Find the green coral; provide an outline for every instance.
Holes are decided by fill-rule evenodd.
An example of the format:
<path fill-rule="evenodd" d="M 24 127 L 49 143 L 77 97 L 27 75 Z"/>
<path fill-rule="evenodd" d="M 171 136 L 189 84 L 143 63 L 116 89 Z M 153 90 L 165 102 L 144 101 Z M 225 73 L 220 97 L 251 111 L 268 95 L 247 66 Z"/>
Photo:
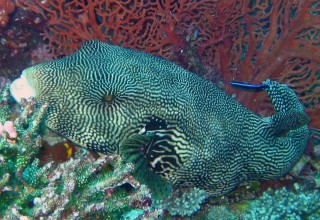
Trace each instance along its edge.
<path fill-rule="evenodd" d="M 139 210 L 140 209 L 136 210 L 131 210 L 130 212 L 126 213 L 125 214 L 121 216 L 121 220 L 134 220 L 139 218 L 139 216 L 141 216 L 144 212 L 144 210 Z"/>
<path fill-rule="evenodd" d="M 36 187 L 42 186 L 48 183 L 48 181 L 46 177 L 49 173 L 49 170 L 50 164 L 47 164 L 47 165 L 43 167 L 39 167 L 40 160 L 37 158 L 27 167 L 26 167 L 22 173 L 22 178 L 29 186 L 33 186 Z"/>
<path fill-rule="evenodd" d="M 7 104 L 7 102 L 9 98 L 9 85 L 6 85 L 3 89 L 2 93 L 0 89 L 0 100 L 3 104 Z M 0 106 L 0 123 L 4 123 L 6 119 L 8 119 L 10 116 L 11 115 L 9 109 L 7 108 L 1 108 Z"/>
<path fill-rule="evenodd" d="M 2 178 L 0 181 L 0 216 L 5 216 L 5 214 L 9 209 L 16 210 L 15 206 L 28 207 L 29 198 L 34 192 L 34 190 L 30 188 L 32 184 L 27 183 L 23 180 L 22 173 L 27 167 L 31 165 L 31 159 L 34 158 L 41 146 L 41 140 L 38 136 L 37 130 L 30 131 L 30 130 L 24 128 L 20 122 L 22 118 L 18 115 L 13 121 L 10 115 L 15 115 L 19 113 L 11 114 L 7 102 L 0 102 L 0 121 L 3 122 L 12 120 L 18 132 L 18 137 L 10 140 L 6 134 L 0 136 L 0 175 Z M 41 119 L 44 117 L 45 113 L 41 114 L 36 110 L 35 116 Z M 28 103 L 22 107 L 21 111 L 34 104 Z M 32 123 L 31 119 L 26 117 L 27 123 Z M 4 99 L 3 94 L 8 94 L 4 91 L 1 98 Z M 29 211 L 22 211 L 23 213 L 27 213 Z"/>
<path fill-rule="evenodd" d="M 298 193 L 289 191 L 285 188 L 274 191 L 273 190 L 269 190 L 263 194 L 260 198 L 250 204 L 249 210 L 243 219 L 258 219 L 262 220 L 277 219 L 297 219 L 295 220 L 306 219 L 313 220 L 320 219 L 320 193 L 316 190 L 312 192 L 305 192 L 299 191 Z"/>
<path fill-rule="evenodd" d="M 205 191 L 197 188 L 191 188 L 184 191 L 180 190 L 179 189 L 175 191 L 166 199 L 162 201 L 158 204 L 159 206 L 160 207 L 169 211 L 170 215 L 175 216 L 175 215 L 184 216 L 191 216 L 201 208 L 201 204 L 206 200 L 208 196 Z"/>
<path fill-rule="evenodd" d="M 210 208 L 209 211 L 207 218 L 209 220 L 223 219 L 224 220 L 234 220 L 239 219 L 225 206 L 214 206 Z"/>
<path fill-rule="evenodd" d="M 122 180 L 133 170 L 132 165 L 120 163 L 122 166 L 116 167 L 111 171 L 107 173 L 103 171 L 102 167 L 112 161 L 116 165 L 121 157 L 114 155 L 106 155 L 101 157 L 96 160 L 88 157 L 88 155 L 82 155 L 77 151 L 74 159 L 70 159 L 69 161 L 62 163 L 56 168 L 49 173 L 48 177 L 49 184 L 41 189 L 40 196 L 33 198 L 34 206 L 32 216 L 36 217 L 47 216 L 54 218 L 61 218 L 63 213 L 68 213 L 73 210 L 69 217 L 92 217 L 101 217 L 115 219 L 119 219 L 122 214 L 134 209 L 131 201 L 142 200 L 150 197 L 149 190 L 142 186 L 135 189 L 134 193 L 130 194 L 121 186 L 127 182 Z M 110 198 L 107 198 L 106 190 L 111 190 Z"/>

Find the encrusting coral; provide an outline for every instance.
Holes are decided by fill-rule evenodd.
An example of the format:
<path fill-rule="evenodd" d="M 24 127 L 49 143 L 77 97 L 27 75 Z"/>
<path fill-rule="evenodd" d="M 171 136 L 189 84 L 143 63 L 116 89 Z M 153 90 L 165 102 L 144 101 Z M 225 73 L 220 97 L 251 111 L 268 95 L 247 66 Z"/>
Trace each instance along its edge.
<path fill-rule="evenodd" d="M 214 206 L 210 208 L 209 211 L 207 218 L 209 220 L 223 219 L 224 220 L 234 220 L 239 219 L 225 206 Z"/>

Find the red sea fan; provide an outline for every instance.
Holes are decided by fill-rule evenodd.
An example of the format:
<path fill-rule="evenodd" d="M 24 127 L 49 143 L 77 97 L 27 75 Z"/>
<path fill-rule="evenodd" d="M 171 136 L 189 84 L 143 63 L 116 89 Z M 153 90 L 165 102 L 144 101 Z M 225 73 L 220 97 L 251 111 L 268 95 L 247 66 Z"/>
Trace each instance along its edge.
<path fill-rule="evenodd" d="M 0 28 L 4 28 L 7 24 L 9 21 L 9 14 L 13 12 L 15 8 L 15 4 L 14 1 L 10 0 L 0 0 Z"/>
<path fill-rule="evenodd" d="M 47 27 L 44 33 L 44 37 L 48 42 L 48 46 L 51 52 L 57 56 L 69 54 L 79 48 L 83 41 L 93 39 L 144 51 L 158 55 L 176 62 L 198 74 L 210 78 L 209 74 L 214 74 L 223 82 L 234 80 L 252 83 L 260 83 L 268 78 L 285 83 L 295 90 L 311 118 L 311 127 L 320 128 L 320 119 L 316 115 L 319 111 L 320 85 L 320 2 L 316 0 L 267 0 L 200 0 L 123 0 L 17 0 L 19 6 L 41 14 L 47 20 Z M 235 91 L 226 84 L 225 90 L 230 93 L 237 93 L 237 98 L 253 111 L 263 115 L 270 114 L 273 107 L 267 102 L 263 93 L 248 93 Z"/>
<path fill-rule="evenodd" d="M 49 46 L 52 52 L 57 55 L 62 55 L 69 54 L 80 47 L 83 41 L 87 40 L 96 39 L 114 44 L 132 48 L 139 49 L 168 58 L 172 55 L 172 46 L 181 44 L 179 33 L 177 30 L 189 11 L 196 5 L 200 4 L 195 1 L 187 3 L 169 0 L 170 1 L 148 1 L 140 0 L 136 1 L 130 0 L 126 1 L 112 0 L 87 0 L 89 1 L 77 0 L 70 1 L 62 0 L 40 0 L 26 1 L 18 0 L 19 5 L 41 14 L 47 21 L 47 28 L 43 36 L 49 41 Z"/>
<path fill-rule="evenodd" d="M 312 0 L 299 1 L 280 0 L 276 1 L 258 1 L 254 4 L 248 2 L 246 6 L 246 12 L 244 18 L 244 31 L 237 39 L 237 43 L 232 45 L 242 49 L 233 49 L 234 54 L 240 54 L 232 61 L 238 65 L 239 73 L 235 78 L 240 81 L 246 81 L 254 83 L 258 83 L 267 78 L 271 78 L 283 82 L 295 90 L 301 102 L 303 102 L 311 118 L 311 125 L 320 129 L 320 120 L 315 114 L 319 112 L 320 90 L 320 52 L 319 48 L 320 44 L 320 2 Z M 241 97 L 240 100 L 248 106 L 254 99 L 258 102 L 262 101 L 263 97 L 259 94 L 251 97 Z M 238 59 L 241 53 L 242 58 Z"/>

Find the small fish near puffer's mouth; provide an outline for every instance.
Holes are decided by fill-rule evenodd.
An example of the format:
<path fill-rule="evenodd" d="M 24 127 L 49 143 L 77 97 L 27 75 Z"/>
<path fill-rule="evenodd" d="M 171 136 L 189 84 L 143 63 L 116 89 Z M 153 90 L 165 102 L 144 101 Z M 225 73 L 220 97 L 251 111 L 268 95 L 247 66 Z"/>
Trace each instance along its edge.
<path fill-rule="evenodd" d="M 19 103 L 20 103 L 22 98 L 29 99 L 27 98 L 35 97 L 35 92 L 31 85 L 29 83 L 25 75 L 24 71 L 22 71 L 22 73 L 20 77 L 18 79 L 14 80 L 10 86 L 10 92 L 13 98 Z"/>

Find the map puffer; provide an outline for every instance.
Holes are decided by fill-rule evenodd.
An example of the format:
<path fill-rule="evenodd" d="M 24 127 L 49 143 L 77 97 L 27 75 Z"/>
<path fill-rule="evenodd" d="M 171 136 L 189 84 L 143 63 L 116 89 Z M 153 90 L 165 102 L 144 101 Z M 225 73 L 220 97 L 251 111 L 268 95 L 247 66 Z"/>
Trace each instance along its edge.
<path fill-rule="evenodd" d="M 229 192 L 242 182 L 252 180 L 276 179 L 289 172 L 303 154 L 308 137 L 307 126 L 309 119 L 293 91 L 285 85 L 267 79 L 262 85 L 275 107 L 275 112 L 272 116 L 262 118 L 247 109 L 230 96 L 202 78 L 164 59 L 145 53 L 110 45 L 97 41 L 88 41 L 73 55 L 57 60 L 36 65 L 23 70 L 21 77 L 14 81 L 11 86 L 11 94 L 19 102 L 21 98 L 35 97 L 37 103 L 49 103 L 45 124 L 48 128 L 59 133 L 78 145 L 103 153 L 123 153 L 125 159 L 138 163 L 138 167 L 144 163 L 154 173 L 158 174 L 174 186 L 183 187 L 197 187 L 212 195 L 222 195 Z"/>

